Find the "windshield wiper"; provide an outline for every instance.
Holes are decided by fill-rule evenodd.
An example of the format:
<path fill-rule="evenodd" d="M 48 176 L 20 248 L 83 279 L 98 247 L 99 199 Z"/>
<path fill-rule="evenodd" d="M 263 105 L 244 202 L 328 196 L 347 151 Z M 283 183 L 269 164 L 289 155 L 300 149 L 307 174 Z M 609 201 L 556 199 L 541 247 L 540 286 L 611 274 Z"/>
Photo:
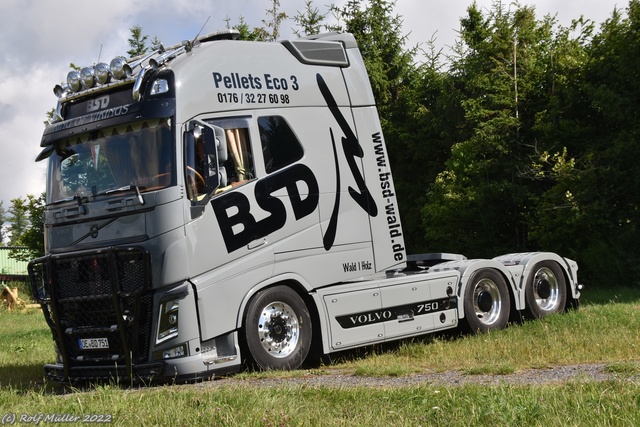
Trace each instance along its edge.
<path fill-rule="evenodd" d="M 83 201 L 82 197 L 78 195 L 74 195 L 68 197 L 51 202 L 46 205 L 49 206 L 53 206 L 72 201 L 77 201 L 78 205 L 81 206 Z"/>
<path fill-rule="evenodd" d="M 139 187 L 136 185 L 127 185 L 117 188 L 108 190 L 95 194 L 94 197 L 101 195 L 110 194 L 119 192 L 123 192 L 133 190 L 135 190 L 136 194 L 141 205 L 142 205 L 146 204 L 141 194 Z"/>

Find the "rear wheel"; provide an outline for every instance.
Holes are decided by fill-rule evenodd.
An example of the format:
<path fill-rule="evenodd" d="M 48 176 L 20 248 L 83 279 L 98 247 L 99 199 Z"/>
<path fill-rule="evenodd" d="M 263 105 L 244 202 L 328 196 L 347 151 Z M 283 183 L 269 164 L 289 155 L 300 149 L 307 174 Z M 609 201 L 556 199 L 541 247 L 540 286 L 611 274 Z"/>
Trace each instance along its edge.
<path fill-rule="evenodd" d="M 485 332 L 491 330 L 505 328 L 508 322 L 510 310 L 510 304 L 508 288 L 503 276 L 496 271 L 491 269 L 484 269 L 475 272 L 467 284 L 464 296 L 464 311 L 467 324 L 470 330 L 475 333 Z"/>
<path fill-rule="evenodd" d="M 276 286 L 259 292 L 252 300 L 247 309 L 245 321 L 245 338 L 247 347 L 254 361 L 263 369 L 296 369 L 303 363 L 310 349 L 312 329 L 310 314 L 302 298 L 291 288 L 284 286 Z"/>
<path fill-rule="evenodd" d="M 526 315 L 531 318 L 538 319 L 551 314 L 563 311 L 566 305 L 567 291 L 564 275 L 561 268 L 556 262 L 550 261 L 541 261 L 535 265 L 527 281 L 525 289 Z"/>

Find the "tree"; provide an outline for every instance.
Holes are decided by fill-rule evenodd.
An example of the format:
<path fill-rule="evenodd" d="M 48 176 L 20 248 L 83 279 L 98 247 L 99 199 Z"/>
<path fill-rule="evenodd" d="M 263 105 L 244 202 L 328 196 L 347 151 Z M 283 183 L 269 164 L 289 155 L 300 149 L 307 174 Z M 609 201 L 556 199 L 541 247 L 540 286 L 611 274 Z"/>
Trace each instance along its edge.
<path fill-rule="evenodd" d="M 438 176 L 430 189 L 423 213 L 426 238 L 433 246 L 474 256 L 493 256 L 499 252 L 530 249 L 526 213 L 531 207 L 537 184 L 521 174 L 521 164 L 529 160 L 535 152 L 538 142 L 533 127 L 538 113 L 549 106 L 549 47 L 552 42 L 553 19 L 536 20 L 533 7 L 515 5 L 515 10 L 508 10 L 499 2 L 495 2 L 487 17 L 474 4 L 468 8 L 468 13 L 461 21 L 460 44 L 450 72 L 452 84 L 463 111 L 445 168 Z"/>
<path fill-rule="evenodd" d="M 7 219 L 6 215 L 6 211 L 3 205 L 3 201 L 0 201 L 0 245 L 4 245 L 5 240 L 6 236 L 5 223 Z"/>
<path fill-rule="evenodd" d="M 541 197 L 540 206 L 535 216 L 536 225 L 533 231 L 535 239 L 555 250 L 563 250 L 575 257 L 580 264 L 584 276 L 599 282 L 622 282 L 640 272 L 637 262 L 640 258 L 640 178 L 640 167 L 636 160 L 640 153 L 636 137 L 640 132 L 640 85 L 637 78 L 637 58 L 640 53 L 640 1 L 634 0 L 629 2 L 626 19 L 620 10 L 614 9 L 611 18 L 602 24 L 600 31 L 584 44 L 583 62 L 570 73 L 565 74 L 567 88 L 563 98 L 558 100 L 556 125 L 548 134 L 564 137 L 575 161 L 573 166 L 555 180 L 552 187 Z"/>
<path fill-rule="evenodd" d="M 280 27 L 283 21 L 287 19 L 288 17 L 286 13 L 280 10 L 280 0 L 272 0 L 272 7 L 266 10 L 267 15 L 268 19 L 262 21 L 266 28 L 264 41 L 275 41 L 279 38 L 280 32 Z"/>
<path fill-rule="evenodd" d="M 263 28 L 254 28 L 252 29 L 243 16 L 240 16 L 238 24 L 231 25 L 229 18 L 225 19 L 227 29 L 228 28 L 232 28 L 238 31 L 240 40 L 253 41 L 265 41 L 267 36 L 267 31 Z"/>
<path fill-rule="evenodd" d="M 31 195 L 27 195 L 27 202 L 22 201 L 29 219 L 29 224 L 16 240 L 16 245 L 26 247 L 26 249 L 11 249 L 9 256 L 20 261 L 29 261 L 32 259 L 43 256 L 45 252 L 44 243 L 44 222 L 45 194 L 43 193 L 38 197 Z"/>
<path fill-rule="evenodd" d="M 30 224 L 28 210 L 28 202 L 20 198 L 15 198 L 11 200 L 11 206 L 8 210 L 9 218 L 8 220 L 9 224 L 7 230 L 9 234 L 9 246 L 14 246 L 19 244 L 20 236 L 26 231 Z"/>
<path fill-rule="evenodd" d="M 131 36 L 128 41 L 130 48 L 127 52 L 130 58 L 131 58 L 143 55 L 149 50 L 146 44 L 148 36 L 142 34 L 142 27 L 138 25 L 134 25 L 130 30 Z"/>
<path fill-rule="evenodd" d="M 417 49 L 405 50 L 406 35 L 402 35 L 402 21 L 400 17 L 392 14 L 396 2 L 385 0 L 371 0 L 367 2 L 360 0 L 351 0 L 342 8 L 332 5 L 333 14 L 344 24 L 339 23 L 330 29 L 352 33 L 357 41 L 365 63 L 376 102 L 381 118 L 385 122 L 390 118 L 388 109 L 399 97 L 402 90 L 412 84 L 407 79 L 412 71 L 413 57 Z"/>
<path fill-rule="evenodd" d="M 313 6 L 313 0 L 305 0 L 305 10 L 302 12 L 298 11 L 294 18 L 293 18 L 297 25 L 302 28 L 302 31 L 298 30 L 294 30 L 294 34 L 298 36 L 319 34 L 322 27 L 322 23 L 328 14 L 322 14 L 318 8 Z"/>

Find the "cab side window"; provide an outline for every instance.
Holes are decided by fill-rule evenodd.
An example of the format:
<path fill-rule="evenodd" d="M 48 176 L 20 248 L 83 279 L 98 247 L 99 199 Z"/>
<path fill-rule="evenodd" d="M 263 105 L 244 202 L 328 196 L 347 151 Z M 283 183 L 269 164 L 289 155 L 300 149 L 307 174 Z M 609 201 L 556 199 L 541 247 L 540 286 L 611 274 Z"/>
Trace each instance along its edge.
<path fill-rule="evenodd" d="M 219 167 L 219 187 L 210 189 L 207 185 L 207 178 L 210 174 L 210 166 L 205 157 L 204 139 L 200 138 L 185 138 L 185 146 L 186 186 L 189 199 L 193 202 L 200 202 L 208 195 L 220 193 L 245 183 L 255 178 L 254 164 L 249 137 L 249 120 L 245 118 L 228 118 L 224 119 L 207 120 L 207 123 L 223 129 L 227 147 L 227 158 Z"/>
<path fill-rule="evenodd" d="M 255 178 L 255 174 L 253 166 L 253 158 L 250 147 L 247 128 L 225 128 L 225 134 L 227 142 L 228 159 L 223 165 L 227 175 L 227 185 L 236 186 Z"/>
<path fill-rule="evenodd" d="M 227 160 L 222 163 L 221 170 L 222 179 L 219 188 L 215 190 L 216 195 L 253 180 L 256 176 L 249 132 L 250 119 L 243 117 L 211 120 L 206 121 L 225 130 L 224 131 L 227 147 Z"/>
<path fill-rule="evenodd" d="M 265 167 L 268 174 L 276 171 L 296 162 L 302 158 L 304 153 L 301 145 L 293 131 L 283 117 L 279 116 L 266 116 L 258 118 L 258 124 Z"/>

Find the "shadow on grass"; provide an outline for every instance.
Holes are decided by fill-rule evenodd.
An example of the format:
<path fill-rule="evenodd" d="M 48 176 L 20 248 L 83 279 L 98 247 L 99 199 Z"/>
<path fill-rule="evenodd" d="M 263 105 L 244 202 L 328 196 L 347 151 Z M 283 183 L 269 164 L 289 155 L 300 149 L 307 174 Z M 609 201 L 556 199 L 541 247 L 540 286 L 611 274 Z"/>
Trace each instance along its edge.
<path fill-rule="evenodd" d="M 443 341 L 455 340 L 471 334 L 464 331 L 462 327 L 451 329 L 409 338 L 400 339 L 379 344 L 373 344 L 368 346 L 345 350 L 327 355 L 323 355 L 322 362 L 326 367 L 335 367 L 342 363 L 352 363 L 364 360 L 373 355 L 377 355 L 396 352 L 402 347 L 410 343 L 415 343 L 430 344 L 436 341 Z M 303 366 L 303 368 L 312 368 L 312 366 Z"/>
<path fill-rule="evenodd" d="M 609 287 L 605 286 L 599 287 L 595 286 L 593 287 L 587 286 L 581 293 L 580 303 L 586 305 L 601 305 L 613 303 L 640 303 L 640 287 Z"/>
<path fill-rule="evenodd" d="M 23 364 L 7 365 L 0 366 L 0 391 L 11 390 L 20 394 L 32 392 L 47 394 L 62 394 L 66 393 L 63 386 L 44 379 L 44 373 L 43 366 L 39 364 L 25 365 Z"/>

